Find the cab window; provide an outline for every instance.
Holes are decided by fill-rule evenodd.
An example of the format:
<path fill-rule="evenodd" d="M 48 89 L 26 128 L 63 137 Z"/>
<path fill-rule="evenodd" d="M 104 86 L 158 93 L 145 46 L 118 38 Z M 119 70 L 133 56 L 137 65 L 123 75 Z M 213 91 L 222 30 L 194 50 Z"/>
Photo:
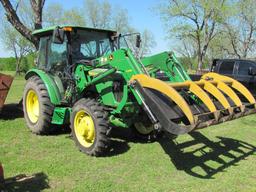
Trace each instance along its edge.
<path fill-rule="evenodd" d="M 72 59 L 74 64 L 80 60 L 91 60 L 102 56 L 110 53 L 114 50 L 111 49 L 113 48 L 111 42 L 109 38 L 109 34 L 105 32 L 97 31 L 93 32 L 84 30 L 78 30 L 71 33 L 71 45 Z"/>
<path fill-rule="evenodd" d="M 81 48 L 80 53 L 81 51 L 82 57 L 88 58 L 92 58 L 97 57 L 97 53 L 96 42 L 94 41 L 89 41 L 91 42 L 83 43 L 81 44 Z M 76 54 L 80 51 L 76 52 L 75 52 Z M 76 58 L 79 58 L 77 55 Z"/>
<path fill-rule="evenodd" d="M 38 55 L 37 66 L 37 68 L 41 69 L 45 69 L 47 64 L 47 51 L 48 43 L 50 39 L 49 37 L 41 37 L 40 40 Z"/>
<path fill-rule="evenodd" d="M 249 73 L 249 68 L 256 68 L 256 65 L 254 63 L 246 61 L 247 62 L 239 62 L 238 75 L 248 75 Z"/>
<path fill-rule="evenodd" d="M 50 48 L 49 54 L 48 69 L 54 69 L 60 71 L 62 71 L 67 64 L 67 43 L 66 38 L 64 42 L 64 43 L 61 44 L 51 43 Z"/>
<path fill-rule="evenodd" d="M 222 62 L 219 69 L 219 73 L 224 74 L 233 74 L 233 71 L 235 62 L 233 61 L 225 61 L 223 62 Z"/>

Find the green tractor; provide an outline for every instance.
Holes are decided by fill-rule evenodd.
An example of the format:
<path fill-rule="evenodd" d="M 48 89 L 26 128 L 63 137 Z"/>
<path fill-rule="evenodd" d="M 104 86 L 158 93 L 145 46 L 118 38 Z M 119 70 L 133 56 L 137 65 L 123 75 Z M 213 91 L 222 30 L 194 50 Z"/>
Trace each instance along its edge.
<path fill-rule="evenodd" d="M 249 91 L 238 82 L 230 78 L 213 73 L 209 73 L 203 76 L 199 81 L 193 82 L 172 52 L 166 52 L 143 58 L 136 57 L 128 46 L 126 39 L 127 35 L 119 35 L 116 31 L 96 29 L 74 26 L 59 26 L 38 30 L 33 33 L 40 41 L 39 51 L 36 68 L 29 71 L 25 77 L 27 81 L 24 89 L 23 102 L 24 115 L 28 127 L 36 134 L 50 134 L 60 125 L 71 125 L 72 135 L 76 144 L 81 151 L 89 155 L 98 156 L 102 155 L 109 149 L 109 134 L 110 128 L 119 127 L 127 128 L 134 127 L 137 133 L 142 136 L 156 135 L 160 132 L 166 132 L 176 135 L 184 134 L 194 130 L 256 112 L 255 100 Z M 140 36 L 136 34 L 136 46 L 140 47 Z"/>

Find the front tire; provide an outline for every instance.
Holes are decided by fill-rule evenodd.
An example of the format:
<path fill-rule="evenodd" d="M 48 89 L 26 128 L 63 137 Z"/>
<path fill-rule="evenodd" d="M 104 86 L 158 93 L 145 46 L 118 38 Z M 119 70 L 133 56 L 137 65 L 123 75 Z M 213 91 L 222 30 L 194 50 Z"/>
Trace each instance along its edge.
<path fill-rule="evenodd" d="M 97 102 L 93 99 L 84 99 L 84 98 L 77 101 L 72 109 L 71 122 L 71 127 L 73 139 L 80 150 L 85 153 L 92 156 L 102 156 L 108 150 L 109 139 L 107 135 L 109 127 L 107 119 L 107 115 L 102 106 Z"/>
<path fill-rule="evenodd" d="M 33 76 L 28 79 L 24 89 L 23 100 L 23 108 L 25 120 L 27 124 L 27 125 L 33 133 L 41 135 L 48 134 L 52 133 L 54 131 L 54 127 L 51 125 L 51 121 L 54 108 L 53 104 L 51 102 L 45 85 L 41 79 L 37 76 Z"/>
<path fill-rule="evenodd" d="M 134 124 L 131 129 L 134 137 L 138 139 L 145 140 L 143 141 L 151 142 L 156 140 L 156 134 L 154 130 L 154 128 L 152 124 L 146 124 L 142 122 L 138 122 L 134 123 Z"/>

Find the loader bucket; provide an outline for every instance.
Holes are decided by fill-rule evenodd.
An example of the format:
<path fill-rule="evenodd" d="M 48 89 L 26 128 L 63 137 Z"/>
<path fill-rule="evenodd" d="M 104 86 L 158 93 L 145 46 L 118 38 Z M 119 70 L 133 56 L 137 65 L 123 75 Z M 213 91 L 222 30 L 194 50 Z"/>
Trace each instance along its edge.
<path fill-rule="evenodd" d="M 144 100 L 144 108 L 149 109 L 152 114 L 164 130 L 177 135 L 186 133 L 191 131 L 197 129 L 220 123 L 256 112 L 256 102 L 254 98 L 247 88 L 237 81 L 231 78 L 214 73 L 207 73 L 198 81 L 189 81 L 173 83 L 159 80 L 142 74 L 133 76 L 131 80 L 134 84 L 135 89 L 138 91 Z"/>
<path fill-rule="evenodd" d="M 2 109 L 6 98 L 11 85 L 13 80 L 13 77 L 8 75 L 2 74 L 0 72 L 0 112 L 1 110 Z"/>

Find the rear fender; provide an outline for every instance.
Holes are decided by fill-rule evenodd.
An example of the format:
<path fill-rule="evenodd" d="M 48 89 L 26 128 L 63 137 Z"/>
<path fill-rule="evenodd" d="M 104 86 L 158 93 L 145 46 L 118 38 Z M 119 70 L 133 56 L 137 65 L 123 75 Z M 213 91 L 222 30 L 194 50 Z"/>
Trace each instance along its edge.
<path fill-rule="evenodd" d="M 36 69 L 31 69 L 26 73 L 25 78 L 26 80 L 35 75 L 39 76 L 44 83 L 47 89 L 50 99 L 51 103 L 55 105 L 56 105 L 60 104 L 62 96 L 63 90 L 63 86 L 61 85 L 57 85 L 57 84 L 54 80 L 54 76 L 46 73 L 44 71 Z"/>

